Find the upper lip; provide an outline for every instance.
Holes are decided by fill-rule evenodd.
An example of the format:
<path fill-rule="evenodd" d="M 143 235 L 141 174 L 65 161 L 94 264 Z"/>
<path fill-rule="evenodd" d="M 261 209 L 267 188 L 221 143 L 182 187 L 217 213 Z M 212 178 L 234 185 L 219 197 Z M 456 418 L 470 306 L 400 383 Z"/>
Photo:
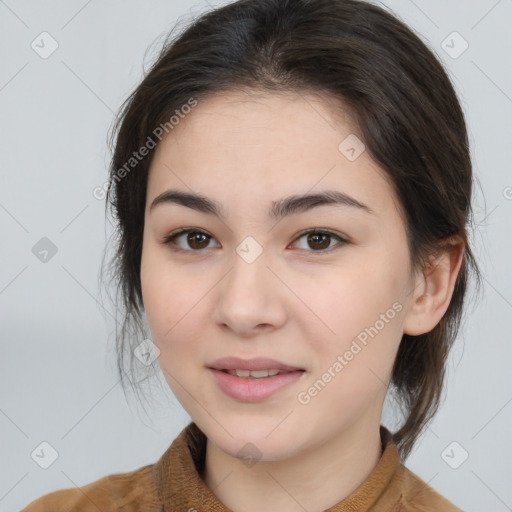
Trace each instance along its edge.
<path fill-rule="evenodd" d="M 273 359 L 260 357 L 248 359 L 241 359 L 237 357 L 224 357 L 216 360 L 207 367 L 219 370 L 234 370 L 238 369 L 243 370 L 255 370 L 276 369 L 284 371 L 290 371 L 303 370 L 301 368 L 285 364 Z"/>

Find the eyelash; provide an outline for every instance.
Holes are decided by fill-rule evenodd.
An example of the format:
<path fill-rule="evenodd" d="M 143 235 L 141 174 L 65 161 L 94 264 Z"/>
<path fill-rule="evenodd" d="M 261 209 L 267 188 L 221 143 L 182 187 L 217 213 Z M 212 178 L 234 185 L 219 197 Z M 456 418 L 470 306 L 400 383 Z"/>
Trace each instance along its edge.
<path fill-rule="evenodd" d="M 172 246 L 171 249 L 176 252 L 202 253 L 207 249 L 201 249 L 197 250 L 191 249 L 184 249 L 177 247 L 174 241 L 180 236 L 182 235 L 191 233 L 202 234 L 211 239 L 214 238 L 213 237 L 201 229 L 193 228 L 182 228 L 164 237 L 162 244 Z M 319 234 L 327 235 L 338 240 L 338 244 L 331 248 L 314 251 L 313 250 L 301 249 L 314 254 L 324 254 L 329 253 L 337 247 L 349 243 L 346 239 L 335 233 L 328 230 L 322 230 L 318 228 L 313 228 L 299 233 L 295 241 L 309 234 Z"/>

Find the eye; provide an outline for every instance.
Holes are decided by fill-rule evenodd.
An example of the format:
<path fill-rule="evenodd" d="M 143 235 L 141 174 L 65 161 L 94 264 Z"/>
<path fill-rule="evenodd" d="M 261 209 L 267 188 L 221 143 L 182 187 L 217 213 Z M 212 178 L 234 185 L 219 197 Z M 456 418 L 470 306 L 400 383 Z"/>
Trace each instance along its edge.
<path fill-rule="evenodd" d="M 332 239 L 336 239 L 339 243 L 336 245 L 340 245 L 348 243 L 348 241 L 339 235 L 329 231 L 321 230 L 317 228 L 306 231 L 301 234 L 297 240 L 299 240 L 306 237 L 306 244 L 308 244 L 314 248 L 314 250 L 309 252 L 321 252 L 323 253 L 331 251 L 332 247 L 330 247 Z M 304 250 L 304 247 L 300 248 Z M 307 250 L 307 246 L 305 249 Z"/>
<path fill-rule="evenodd" d="M 200 252 L 208 247 L 209 243 L 214 237 L 205 232 L 196 228 L 182 228 L 164 237 L 163 244 L 174 246 L 171 248 L 178 252 Z M 308 252 L 326 253 L 332 250 L 331 242 L 334 238 L 339 242 L 333 246 L 349 243 L 346 239 L 339 235 L 332 232 L 316 228 L 302 232 L 296 240 L 306 238 L 306 244 L 312 244 L 313 250 Z M 182 237 L 189 248 L 185 248 L 176 242 Z M 307 247 L 298 248 L 308 250 Z"/>
<path fill-rule="evenodd" d="M 213 238 L 205 232 L 196 228 L 183 228 L 166 236 L 163 242 L 164 244 L 173 246 L 173 250 L 178 251 L 199 252 L 207 247 L 209 241 Z M 176 249 L 176 240 L 182 238 L 183 236 L 186 242 L 192 250 L 178 246 Z"/>

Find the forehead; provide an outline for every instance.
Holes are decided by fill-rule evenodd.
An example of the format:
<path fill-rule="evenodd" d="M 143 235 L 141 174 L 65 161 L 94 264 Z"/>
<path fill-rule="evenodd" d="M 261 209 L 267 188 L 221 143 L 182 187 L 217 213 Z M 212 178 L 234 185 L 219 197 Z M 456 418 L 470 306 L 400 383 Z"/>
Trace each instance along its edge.
<path fill-rule="evenodd" d="M 290 92 L 272 93 L 248 89 L 241 91 L 231 91 L 218 93 L 200 102 L 168 135 L 167 139 L 174 139 L 177 144 L 181 144 L 184 137 L 191 142 L 196 138 L 205 138 L 205 130 L 209 130 L 208 138 L 215 145 L 221 144 L 227 146 L 250 146 L 281 147 L 284 156 L 289 148 L 295 153 L 302 148 L 307 149 L 311 146 L 318 146 L 319 138 L 324 139 L 324 146 L 344 133 L 355 133 L 354 123 L 347 107 L 332 98 L 311 92 L 295 93 Z M 214 125 L 216 130 L 211 131 Z"/>
<path fill-rule="evenodd" d="M 148 183 L 148 200 L 169 188 L 189 189 L 228 204 L 257 197 L 263 204 L 290 194 L 312 193 L 321 189 L 337 189 L 356 197 L 381 215 L 398 204 L 387 175 L 372 159 L 365 149 L 349 111 L 340 102 L 312 93 L 267 93 L 259 91 L 234 91 L 214 95 L 202 101 L 169 132 L 158 145 L 152 161 Z"/>

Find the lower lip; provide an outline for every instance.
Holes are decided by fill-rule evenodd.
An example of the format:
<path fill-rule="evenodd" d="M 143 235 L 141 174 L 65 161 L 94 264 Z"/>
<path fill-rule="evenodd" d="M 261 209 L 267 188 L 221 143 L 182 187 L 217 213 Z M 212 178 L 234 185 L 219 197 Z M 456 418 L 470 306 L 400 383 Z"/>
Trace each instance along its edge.
<path fill-rule="evenodd" d="M 223 371 L 209 368 L 219 388 L 227 395 L 235 399 L 246 402 L 257 402 L 268 398 L 278 391 L 291 384 L 299 380 L 305 372 L 303 371 L 295 371 L 262 378 L 245 378 L 230 374 Z"/>

